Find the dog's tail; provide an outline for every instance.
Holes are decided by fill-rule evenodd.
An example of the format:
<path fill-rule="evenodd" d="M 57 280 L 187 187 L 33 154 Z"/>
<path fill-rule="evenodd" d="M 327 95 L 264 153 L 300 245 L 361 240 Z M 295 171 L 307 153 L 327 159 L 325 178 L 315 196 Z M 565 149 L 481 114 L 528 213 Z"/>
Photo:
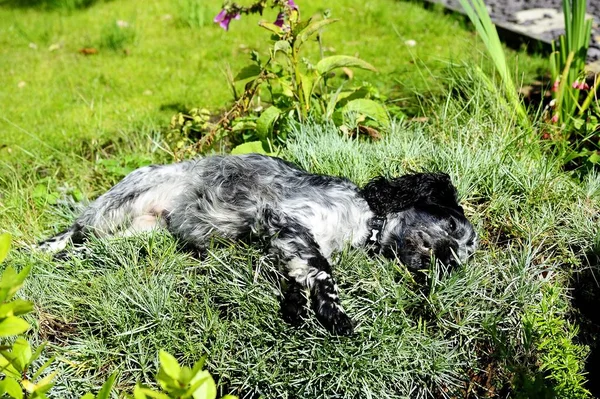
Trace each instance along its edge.
<path fill-rule="evenodd" d="M 41 251 L 55 253 L 64 250 L 69 243 L 71 243 L 76 245 L 84 242 L 85 238 L 82 227 L 79 223 L 76 223 L 68 229 L 64 230 L 53 236 L 38 243 L 36 248 Z"/>

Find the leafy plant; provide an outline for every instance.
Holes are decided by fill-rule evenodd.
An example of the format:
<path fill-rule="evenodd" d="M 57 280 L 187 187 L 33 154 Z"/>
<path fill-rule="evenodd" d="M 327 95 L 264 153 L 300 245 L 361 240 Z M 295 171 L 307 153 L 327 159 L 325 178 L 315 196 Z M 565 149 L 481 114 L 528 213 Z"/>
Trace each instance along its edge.
<path fill-rule="evenodd" d="M 161 350 L 159 354 L 160 364 L 157 380 L 163 391 L 159 392 L 139 384 L 135 388 L 133 397 L 136 399 L 145 399 L 149 398 L 166 399 L 172 398 L 183 399 L 191 398 L 196 399 L 215 399 L 217 394 L 217 389 L 214 380 L 208 371 L 202 370 L 204 363 L 204 358 L 197 362 L 193 368 L 181 367 L 176 359 L 170 354 Z M 233 395 L 225 395 L 220 399 L 236 399 L 237 397 Z"/>
<path fill-rule="evenodd" d="M 563 125 L 568 129 L 577 113 L 581 116 L 586 109 L 579 106 L 580 90 L 586 89 L 584 69 L 591 35 L 592 19 L 585 18 L 587 0 L 563 0 L 563 7 L 565 27 L 565 34 L 560 36 L 558 47 L 556 42 L 552 43 L 553 51 L 550 58 L 551 71 L 554 84 L 553 96 L 555 101 L 554 108 L 553 122 Z"/>
<path fill-rule="evenodd" d="M 52 381 L 57 376 L 57 370 L 41 378 L 42 373 L 53 363 L 54 358 L 49 359 L 35 371 L 32 370 L 34 364 L 43 352 L 45 345 L 41 345 L 34 352 L 28 341 L 19 336 L 12 344 L 0 345 L 0 374 L 3 378 L 0 382 L 0 397 L 7 396 L 14 399 L 44 399 L 53 385 Z M 134 388 L 133 399 L 155 398 L 160 399 L 215 399 L 217 390 L 214 380 L 208 371 L 203 370 L 204 358 L 197 362 L 192 369 L 180 366 L 176 359 L 166 351 L 159 351 L 160 367 L 157 377 L 157 381 L 163 392 L 139 384 Z M 31 327 L 21 316 L 33 311 L 33 302 L 14 298 L 30 271 L 30 266 L 18 273 L 10 266 L 3 271 L 0 281 L 0 337 L 12 337 L 23 333 Z M 81 399 L 110 399 L 117 373 L 113 373 L 103 385 L 96 395 L 87 392 Z M 11 236 L 5 233 L 0 235 L 0 263 L 5 259 L 10 248 Z M 225 395 L 221 399 L 237 399 L 232 395 Z"/>
<path fill-rule="evenodd" d="M 553 98 L 550 109 L 551 113 L 550 122 L 556 126 L 556 132 L 553 136 L 553 143 L 565 165 L 574 161 L 578 164 L 587 163 L 594 165 L 600 163 L 600 155 L 597 141 L 593 139 L 597 136 L 600 126 L 598 122 L 600 110 L 596 96 L 597 84 L 597 75 L 591 88 L 586 81 L 587 75 L 585 71 L 585 66 L 591 33 L 592 19 L 585 19 L 586 7 L 586 0 L 563 0 L 563 6 L 565 22 L 565 34 L 560 36 L 558 43 L 553 42 L 553 52 L 550 57 L 551 72 L 554 83 L 552 88 Z"/>
<path fill-rule="evenodd" d="M 539 354 L 539 371 L 546 374 L 548 378 L 554 381 L 553 387 L 557 398 L 590 398 L 590 394 L 584 387 L 585 378 L 583 374 L 583 367 L 582 360 L 586 355 L 586 348 L 573 342 L 577 334 L 577 327 L 565 320 L 564 316 L 567 312 L 569 307 L 568 302 L 564 300 L 564 295 L 558 287 L 553 285 L 547 285 L 542 293 L 542 299 L 539 305 L 531 306 L 524 315 L 524 326 L 528 340 L 532 342 Z"/>
<path fill-rule="evenodd" d="M 17 399 L 28 398 L 46 398 L 46 394 L 51 387 L 56 373 L 51 373 L 40 379 L 41 374 L 51 364 L 52 358 L 33 373 L 32 365 L 39 357 L 44 347 L 42 344 L 34 353 L 29 343 L 23 337 L 18 337 L 13 343 L 0 345 L 0 375 L 4 376 L 0 384 L 0 395 L 6 396 Z M 0 280 L 0 337 L 13 337 L 25 332 L 31 327 L 21 316 L 32 311 L 34 303 L 21 299 L 15 299 L 15 295 L 22 286 L 25 279 L 30 271 L 30 267 L 26 267 L 18 273 L 9 265 L 4 271 Z M 0 234 L 0 263 L 5 259 L 10 248 L 11 237 L 8 233 Z"/>
<path fill-rule="evenodd" d="M 195 150 L 200 151 L 228 134 L 232 145 L 242 142 L 261 142 L 263 151 L 271 151 L 286 140 L 286 129 L 291 117 L 303 121 L 309 118 L 332 120 L 347 133 L 363 133 L 379 138 L 379 130 L 390 128 L 390 118 L 379 93 L 367 83 L 357 85 L 350 83 L 353 76 L 352 67 L 376 72 L 375 67 L 361 59 L 346 55 L 321 56 L 318 61 L 311 61 L 304 56 L 303 50 L 306 43 L 316 37 L 322 47 L 321 30 L 339 20 L 330 18 L 327 12 L 321 19 L 301 20 L 299 8 L 293 1 L 273 0 L 272 7 L 279 7 L 280 11 L 273 23 L 262 21 L 258 24 L 270 33 L 272 39 L 268 56 L 262 59 L 254 50 L 251 55 L 251 63 L 229 78 L 235 98 L 235 104 L 214 123 L 209 122 L 206 114 L 199 114 L 193 109 L 189 115 L 179 114 L 173 118 L 172 129 L 181 132 L 181 137 L 188 137 L 189 133 L 202 132 Z M 235 4 L 226 5 L 214 20 L 227 30 L 232 20 L 237 19 L 243 14 L 262 12 L 267 6 L 267 0 L 261 0 L 248 7 L 242 7 Z M 239 96 L 235 86 L 240 83 L 244 84 L 244 91 Z M 174 147 L 180 147 L 185 141 L 177 140 Z M 340 70 L 342 79 L 334 78 Z"/>

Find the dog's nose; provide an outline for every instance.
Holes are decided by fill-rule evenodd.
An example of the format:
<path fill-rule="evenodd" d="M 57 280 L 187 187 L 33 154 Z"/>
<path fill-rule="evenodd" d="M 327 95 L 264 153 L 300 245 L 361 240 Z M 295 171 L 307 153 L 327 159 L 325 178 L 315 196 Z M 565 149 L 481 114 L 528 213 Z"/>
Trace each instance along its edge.
<path fill-rule="evenodd" d="M 458 265 L 458 262 L 456 258 L 456 254 L 458 250 L 458 245 L 455 240 L 445 239 L 447 240 L 441 240 L 437 242 L 434 249 L 434 253 L 435 257 L 439 260 L 445 265 L 449 267 L 454 267 Z"/>

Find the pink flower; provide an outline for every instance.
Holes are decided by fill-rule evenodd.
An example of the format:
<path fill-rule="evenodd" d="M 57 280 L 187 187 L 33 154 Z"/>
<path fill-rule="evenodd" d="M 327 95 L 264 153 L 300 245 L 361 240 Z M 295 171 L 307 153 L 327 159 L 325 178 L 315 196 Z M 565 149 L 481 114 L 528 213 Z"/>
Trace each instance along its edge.
<path fill-rule="evenodd" d="M 573 88 L 579 90 L 587 90 L 589 89 L 589 85 L 584 81 L 580 82 L 577 80 L 573 82 L 572 87 Z"/>
<path fill-rule="evenodd" d="M 275 21 L 274 20 L 274 25 L 275 25 L 281 28 L 284 24 L 284 14 L 285 13 L 281 12 L 280 13 L 279 12 Z"/>
<path fill-rule="evenodd" d="M 556 115 L 552 116 L 551 121 L 553 123 L 557 123 L 558 121 L 558 114 L 554 114 Z"/>
<path fill-rule="evenodd" d="M 296 10 L 297 12 L 299 9 L 299 8 L 295 3 L 293 0 L 288 0 L 288 1 L 287 5 L 292 9 Z"/>
<path fill-rule="evenodd" d="M 558 78 L 557 78 L 554 83 L 551 89 L 552 92 L 554 92 L 558 91 L 559 86 L 560 82 Z"/>
<path fill-rule="evenodd" d="M 229 25 L 232 19 L 240 20 L 240 14 L 238 13 L 230 13 L 226 10 L 224 9 L 220 11 L 220 13 L 214 18 L 214 22 L 219 24 L 223 29 L 227 30 L 229 29 Z"/>

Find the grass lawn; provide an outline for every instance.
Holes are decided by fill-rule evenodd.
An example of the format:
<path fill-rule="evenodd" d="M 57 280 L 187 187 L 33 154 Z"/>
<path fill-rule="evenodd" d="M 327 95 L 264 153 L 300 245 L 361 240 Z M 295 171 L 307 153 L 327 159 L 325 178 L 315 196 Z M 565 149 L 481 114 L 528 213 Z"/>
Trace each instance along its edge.
<path fill-rule="evenodd" d="M 490 68 L 477 38 L 460 20 L 409 2 L 387 0 L 298 3 L 304 16 L 328 9 L 342 21 L 329 27 L 323 37 L 327 53 L 358 55 L 378 67 L 378 74 L 357 73 L 354 79 L 366 79 L 392 100 L 414 112 L 416 101 L 426 99 L 428 122 L 399 122 L 382 141 L 371 143 L 341 138 L 331 125 L 299 125 L 282 156 L 312 171 L 346 176 L 361 184 L 379 173 L 394 175 L 414 170 L 441 170 L 450 173 L 458 188 L 466 211 L 480 233 L 482 246 L 473 260 L 449 277 L 432 279 L 426 288 L 417 285 L 404 267 L 349 250 L 339 255 L 334 271 L 342 289 L 342 302 L 357 325 L 357 336 L 349 338 L 330 337 L 311 317 L 301 329 L 291 330 L 278 316 L 276 273 L 269 259 L 254 249 L 235 243 L 217 244 L 202 263 L 177 250 L 175 241 L 164 235 L 92 242 L 90 256 L 57 262 L 44 255 L 22 251 L 10 253 L 9 265 L 34 265 L 23 294 L 36 303 L 34 340 L 49 340 L 47 355 L 57 356 L 51 369 L 61 370 L 52 393 L 57 397 L 72 397 L 100 384 L 115 369 L 120 370 L 118 386 L 128 391 L 136 380 L 153 381 L 159 348 L 166 349 L 188 364 L 208 353 L 208 366 L 225 390 L 248 397 L 283 398 L 376 398 L 503 395 L 515 383 L 517 396 L 541 397 L 559 392 L 561 382 L 581 396 L 572 375 L 578 375 L 583 349 L 571 343 L 573 330 L 567 320 L 566 272 L 582 265 L 582 253 L 593 249 L 600 207 L 600 177 L 593 174 L 578 182 L 562 171 L 558 162 L 547 156 L 536 139 L 518 129 L 501 105 L 470 74 L 464 62 Z M 268 33 L 255 26 L 258 18 L 244 17 L 225 32 L 211 22 L 221 2 L 163 1 L 130 1 L 98 2 L 85 9 L 31 7 L 5 2 L 0 7 L 0 110 L 0 229 L 14 235 L 17 247 L 24 247 L 71 224 L 82 202 L 97 196 L 130 170 L 145 163 L 172 160 L 162 136 L 175 112 L 198 106 L 219 110 L 232 98 L 223 71 L 236 71 L 246 64 L 251 50 L 266 51 Z M 509 58 L 516 76 L 527 81 L 547 71 L 547 60 L 510 51 Z M 539 370 L 556 353 L 560 354 L 546 370 L 566 370 L 564 381 Z M 462 96 L 449 87 L 455 76 Z M 317 44 L 311 44 L 309 57 L 318 56 Z M 98 54 L 82 55 L 81 49 L 96 49 Z M 540 327 L 546 320 L 554 323 L 549 330 Z"/>

